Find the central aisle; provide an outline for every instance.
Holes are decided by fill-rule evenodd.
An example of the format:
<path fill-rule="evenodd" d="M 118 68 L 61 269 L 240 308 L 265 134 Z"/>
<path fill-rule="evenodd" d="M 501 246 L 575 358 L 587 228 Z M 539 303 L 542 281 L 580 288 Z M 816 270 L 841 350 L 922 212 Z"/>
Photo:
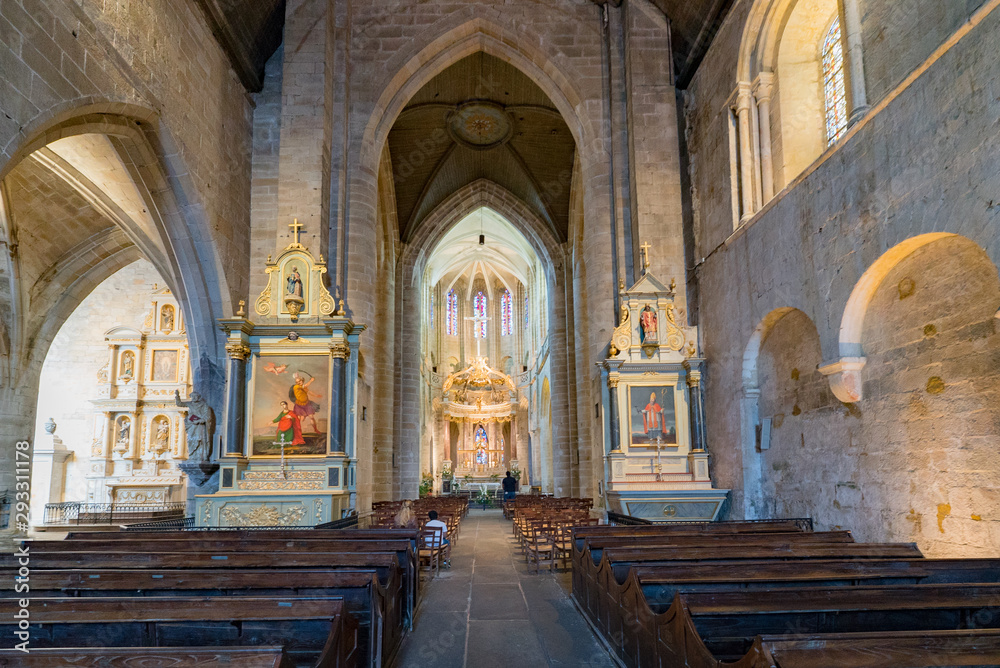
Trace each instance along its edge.
<path fill-rule="evenodd" d="M 424 590 L 414 629 L 403 643 L 396 666 L 408 668 L 484 668 L 507 666 L 522 668 L 562 666 L 610 667 L 615 665 L 570 599 L 571 583 L 569 570 L 549 573 L 544 565 L 539 576 L 527 567 L 513 540 L 511 523 L 503 518 L 501 511 L 471 509 L 462 524 L 458 545 L 452 550 L 451 569 L 442 569 L 439 577 L 424 581 Z"/>

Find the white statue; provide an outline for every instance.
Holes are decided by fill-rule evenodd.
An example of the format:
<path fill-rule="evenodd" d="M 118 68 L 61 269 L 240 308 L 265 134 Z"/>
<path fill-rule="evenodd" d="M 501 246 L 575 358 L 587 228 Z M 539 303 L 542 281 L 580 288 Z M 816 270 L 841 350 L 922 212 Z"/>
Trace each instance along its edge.
<path fill-rule="evenodd" d="M 215 425 L 215 416 L 213 410 L 199 393 L 192 392 L 187 403 L 181 400 L 179 391 L 175 390 L 175 405 L 187 408 L 188 415 L 185 421 L 185 427 L 188 445 L 189 459 L 207 461 L 211 453 L 211 446 Z"/>

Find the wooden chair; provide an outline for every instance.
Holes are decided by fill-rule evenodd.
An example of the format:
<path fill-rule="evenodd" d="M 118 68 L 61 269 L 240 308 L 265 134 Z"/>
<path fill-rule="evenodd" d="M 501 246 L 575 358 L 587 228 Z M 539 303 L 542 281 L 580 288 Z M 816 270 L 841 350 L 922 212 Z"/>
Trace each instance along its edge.
<path fill-rule="evenodd" d="M 418 554 L 421 565 L 426 558 L 428 565 L 428 570 L 434 572 L 436 576 L 440 571 L 440 564 L 444 554 L 446 547 L 443 542 L 444 537 L 442 528 L 434 528 L 428 529 L 424 528 L 419 533 Z"/>
<path fill-rule="evenodd" d="M 548 561 L 550 572 L 554 569 L 556 557 L 555 544 L 551 537 L 551 527 L 542 522 L 530 524 L 528 529 L 526 555 L 529 563 L 534 563 L 536 567 L 536 573 L 540 573 L 540 565 L 542 561 Z"/>

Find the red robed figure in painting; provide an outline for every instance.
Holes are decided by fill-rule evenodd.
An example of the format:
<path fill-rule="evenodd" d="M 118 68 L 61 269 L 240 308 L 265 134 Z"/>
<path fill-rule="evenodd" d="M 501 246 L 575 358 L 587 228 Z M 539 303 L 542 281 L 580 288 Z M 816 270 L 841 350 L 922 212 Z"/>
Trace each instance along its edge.
<path fill-rule="evenodd" d="M 272 422 L 277 424 L 277 441 L 283 441 L 288 445 L 301 445 L 307 443 L 302 435 L 300 419 L 296 413 L 288 410 L 288 405 L 286 401 L 280 402 L 281 407 L 281 411 L 278 416 Z"/>
<path fill-rule="evenodd" d="M 643 416 L 644 433 L 648 435 L 650 431 L 658 431 L 662 433 L 665 427 L 662 407 L 656 401 L 656 392 L 650 394 L 650 401 L 645 407 L 642 412 Z"/>

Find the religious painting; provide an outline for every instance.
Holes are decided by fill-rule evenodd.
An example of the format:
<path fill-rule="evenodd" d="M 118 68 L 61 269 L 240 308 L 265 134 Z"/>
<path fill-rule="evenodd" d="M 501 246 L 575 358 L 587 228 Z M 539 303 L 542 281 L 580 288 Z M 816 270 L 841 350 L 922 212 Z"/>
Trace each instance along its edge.
<path fill-rule="evenodd" d="M 152 380 L 159 382 L 177 382 L 178 350 L 153 350 L 152 354 L 153 356 Z"/>
<path fill-rule="evenodd" d="M 286 456 L 323 455 L 327 454 L 327 439 L 329 408 L 329 355 L 261 355 L 255 358 L 251 412 L 251 456 L 280 456 L 283 449 Z"/>
<path fill-rule="evenodd" d="M 652 447 L 661 446 L 676 446 L 678 442 L 676 424 L 674 385 L 661 385 L 659 386 L 629 386 L 628 393 L 630 436 L 630 445 Z"/>

